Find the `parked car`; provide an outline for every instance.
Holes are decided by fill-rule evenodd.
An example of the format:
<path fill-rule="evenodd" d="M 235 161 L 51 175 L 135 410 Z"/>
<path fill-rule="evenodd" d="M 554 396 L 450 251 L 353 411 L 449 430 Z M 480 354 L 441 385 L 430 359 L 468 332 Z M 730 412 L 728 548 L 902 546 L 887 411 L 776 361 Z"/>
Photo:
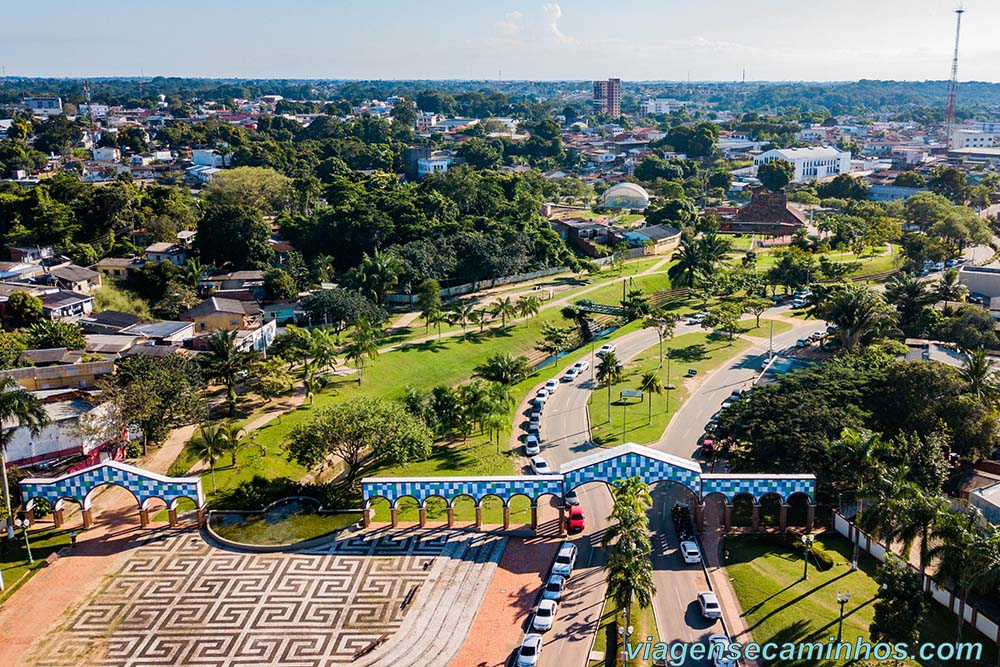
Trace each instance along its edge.
<path fill-rule="evenodd" d="M 721 611 L 716 594 L 708 591 L 698 593 L 698 603 L 703 617 L 710 619 L 716 619 L 721 617 Z"/>
<path fill-rule="evenodd" d="M 816 331 L 809 336 L 809 340 L 814 342 L 822 339 L 827 335 L 825 331 Z"/>
<path fill-rule="evenodd" d="M 601 346 L 596 353 L 599 357 L 609 353 L 614 353 L 616 350 L 616 345 L 612 343 L 608 343 Z"/>
<path fill-rule="evenodd" d="M 589 369 L 590 365 L 589 361 L 582 360 L 575 363 L 573 367 L 577 373 L 581 373 Z"/>
<path fill-rule="evenodd" d="M 543 590 L 543 599 L 554 600 L 558 602 L 565 587 L 566 579 L 559 575 L 551 575 L 548 580 Z"/>
<path fill-rule="evenodd" d="M 729 657 L 729 648 L 732 643 L 728 636 L 721 634 L 713 634 L 708 637 L 707 643 L 709 648 L 709 656 L 712 660 L 713 667 L 738 667 L 737 661 Z"/>
<path fill-rule="evenodd" d="M 692 326 L 701 324 L 705 320 L 705 316 L 698 315 L 694 315 L 688 320 L 687 324 Z"/>
<path fill-rule="evenodd" d="M 705 438 L 702 442 L 701 446 L 700 451 L 703 456 L 709 456 L 714 453 L 715 447 L 715 441 L 709 438 Z"/>
<path fill-rule="evenodd" d="M 530 416 L 529 423 L 529 429 L 540 430 L 540 414 L 534 414 L 534 413 Z"/>
<path fill-rule="evenodd" d="M 550 395 L 550 393 L 547 389 L 543 388 L 538 390 L 536 394 L 536 400 L 541 400 L 542 406 L 546 402 Z"/>
<path fill-rule="evenodd" d="M 729 408 L 735 404 L 735 400 L 727 400 L 723 402 L 721 406 L 721 410 L 725 410 L 725 409 Z"/>
<path fill-rule="evenodd" d="M 685 563 L 690 564 L 695 564 L 700 563 L 702 559 L 700 550 L 695 542 L 691 541 L 684 541 L 680 543 L 680 551 Z"/>
<path fill-rule="evenodd" d="M 797 348 L 803 348 L 807 347 L 810 343 L 810 340 L 807 338 L 801 338 L 797 340 L 796 345 Z"/>
<path fill-rule="evenodd" d="M 575 490 L 572 490 L 564 494 L 563 498 L 564 504 L 571 506 L 579 505 L 580 503 L 578 496 Z"/>
<path fill-rule="evenodd" d="M 570 383 L 574 381 L 578 373 L 575 368 L 571 368 L 561 376 L 560 380 L 561 382 Z"/>
<path fill-rule="evenodd" d="M 525 453 L 529 456 L 533 456 L 540 453 L 540 443 L 538 437 L 535 435 L 528 435 L 525 440 Z"/>
<path fill-rule="evenodd" d="M 540 456 L 536 456 L 531 459 L 530 463 L 532 471 L 536 474 L 542 475 L 553 474 L 546 460 Z"/>
<path fill-rule="evenodd" d="M 577 555 L 577 546 L 570 542 L 564 542 L 560 547 L 554 562 L 552 569 L 552 574 L 557 574 L 568 579 L 571 575 L 573 568 L 574 568 Z"/>
<path fill-rule="evenodd" d="M 944 263 L 940 262 L 935 262 L 931 268 L 932 271 L 942 271 L 945 267 Z"/>
<path fill-rule="evenodd" d="M 548 599 L 544 599 L 539 602 L 534 615 L 532 623 L 532 630 L 543 632 L 551 629 L 557 612 L 558 604 L 555 600 Z"/>
<path fill-rule="evenodd" d="M 582 508 L 578 505 L 574 505 L 569 507 L 569 515 L 568 522 L 570 531 L 583 531 L 585 527 L 585 519 Z"/>
<path fill-rule="evenodd" d="M 808 306 L 807 300 L 799 298 L 794 298 L 790 304 L 793 309 L 798 309 Z"/>
<path fill-rule="evenodd" d="M 735 399 L 740 399 L 748 391 L 742 388 L 735 388 L 731 393 L 731 397 Z"/>
<path fill-rule="evenodd" d="M 559 381 L 555 379 L 550 379 L 545 383 L 544 388 L 550 395 L 555 393 L 559 386 Z"/>
<path fill-rule="evenodd" d="M 545 399 L 535 396 L 530 402 L 531 406 L 536 406 L 540 408 L 546 403 Z"/>
<path fill-rule="evenodd" d="M 517 653 L 517 658 L 516 663 L 517 667 L 534 667 L 538 664 L 538 660 L 542 649 L 543 639 L 541 635 L 533 633 L 525 636 Z"/>
<path fill-rule="evenodd" d="M 534 435 L 540 437 L 540 423 L 536 421 L 531 421 L 528 426 L 527 431 L 530 435 Z"/>
<path fill-rule="evenodd" d="M 955 259 L 950 259 L 945 262 L 945 267 L 950 268 L 955 266 L 957 262 Z"/>

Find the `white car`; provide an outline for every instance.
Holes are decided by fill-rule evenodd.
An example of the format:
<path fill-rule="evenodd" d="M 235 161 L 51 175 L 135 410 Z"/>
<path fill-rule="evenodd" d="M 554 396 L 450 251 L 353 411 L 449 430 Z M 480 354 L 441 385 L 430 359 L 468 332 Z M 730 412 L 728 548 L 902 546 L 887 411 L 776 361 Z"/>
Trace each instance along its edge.
<path fill-rule="evenodd" d="M 560 380 L 561 382 L 570 383 L 576 379 L 577 373 L 573 367 L 561 376 Z"/>
<path fill-rule="evenodd" d="M 938 263 L 934 263 L 931 269 L 933 271 L 941 271 L 945 268 L 944 263 L 940 262 L 936 262 Z"/>
<path fill-rule="evenodd" d="M 707 643 L 709 648 L 709 656 L 712 660 L 713 667 L 737 667 L 737 663 L 734 659 L 730 658 L 728 649 L 731 644 L 730 638 L 722 634 L 713 634 L 708 637 Z"/>
<path fill-rule="evenodd" d="M 575 490 L 572 490 L 563 495 L 563 499 L 565 504 L 571 506 L 575 506 L 580 504 L 579 498 Z"/>
<path fill-rule="evenodd" d="M 540 427 L 540 415 L 532 414 L 529 420 L 529 430 L 539 431 Z"/>
<path fill-rule="evenodd" d="M 716 594 L 708 591 L 698 593 L 698 601 L 702 616 L 708 619 L 717 619 L 721 617 L 721 609 Z"/>
<path fill-rule="evenodd" d="M 552 570 L 552 574 L 559 575 L 565 578 L 570 578 L 577 555 L 577 548 L 572 542 L 564 542 L 561 546 L 555 560 Z"/>
<path fill-rule="evenodd" d="M 696 543 L 692 541 L 683 541 L 680 545 L 680 552 L 686 564 L 695 564 L 700 563 L 702 559 L 700 551 Z"/>
<path fill-rule="evenodd" d="M 565 587 L 566 579 L 559 575 L 551 575 L 548 580 L 543 590 L 543 599 L 554 600 L 558 602 L 561 598 L 562 593 Z"/>
<path fill-rule="evenodd" d="M 576 369 L 576 373 L 582 373 L 590 368 L 590 364 L 587 360 L 582 360 L 574 363 L 573 369 Z"/>
<path fill-rule="evenodd" d="M 616 344 L 608 343 L 601 346 L 596 353 L 599 357 L 609 353 L 614 353 L 616 350 Z"/>
<path fill-rule="evenodd" d="M 536 400 L 539 399 L 541 400 L 542 404 L 544 404 L 550 396 L 551 392 L 544 388 L 538 390 L 536 394 Z"/>
<path fill-rule="evenodd" d="M 545 383 L 544 388 L 550 395 L 555 393 L 559 386 L 559 381 L 555 379 L 550 379 Z"/>
<path fill-rule="evenodd" d="M 533 456 L 540 453 L 540 445 L 538 437 L 535 435 L 528 435 L 525 440 L 525 453 L 529 456 Z"/>
<path fill-rule="evenodd" d="M 532 623 L 532 630 L 543 632 L 551 629 L 558 609 L 558 604 L 555 600 L 547 599 L 543 599 L 537 606 Z"/>
<path fill-rule="evenodd" d="M 546 460 L 540 456 L 535 456 L 530 460 L 531 469 L 535 474 L 544 475 L 553 474 Z"/>
<path fill-rule="evenodd" d="M 542 648 L 543 640 L 541 635 L 532 633 L 525 636 L 517 653 L 517 658 L 516 663 L 517 667 L 535 667 L 538 663 L 539 656 Z"/>
<path fill-rule="evenodd" d="M 696 325 L 701 324 L 704 320 L 706 316 L 700 315 L 694 315 L 686 322 L 690 325 Z"/>

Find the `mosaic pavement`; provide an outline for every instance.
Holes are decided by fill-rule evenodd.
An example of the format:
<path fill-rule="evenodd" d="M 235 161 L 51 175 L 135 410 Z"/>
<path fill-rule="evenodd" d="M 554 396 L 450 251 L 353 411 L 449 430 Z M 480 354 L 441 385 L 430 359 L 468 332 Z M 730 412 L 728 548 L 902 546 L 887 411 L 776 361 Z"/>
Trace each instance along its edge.
<path fill-rule="evenodd" d="M 318 549 L 294 554 L 255 554 L 237 553 L 212 547 L 193 532 L 160 533 L 126 554 L 123 563 L 87 602 L 64 614 L 59 626 L 34 645 L 28 664 L 38 667 L 140 667 L 196 665 L 203 667 L 257 666 L 318 667 L 352 663 L 355 653 L 383 635 L 397 631 L 406 612 L 400 608 L 409 591 L 426 580 L 435 557 L 449 555 L 454 545 L 451 532 L 391 531 L 342 539 Z"/>

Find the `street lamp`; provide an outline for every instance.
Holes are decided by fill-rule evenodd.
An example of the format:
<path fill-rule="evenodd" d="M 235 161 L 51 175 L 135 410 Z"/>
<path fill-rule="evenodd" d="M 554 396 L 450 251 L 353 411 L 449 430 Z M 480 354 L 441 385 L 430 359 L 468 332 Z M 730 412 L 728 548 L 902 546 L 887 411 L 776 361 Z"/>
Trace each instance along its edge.
<path fill-rule="evenodd" d="M 840 607 L 840 615 L 839 617 L 837 643 L 842 643 L 842 634 L 844 615 L 844 610 L 845 606 L 849 601 L 851 596 L 849 592 L 837 592 L 836 596 L 836 600 Z"/>
<path fill-rule="evenodd" d="M 809 535 L 803 535 L 801 539 L 804 546 L 804 561 L 803 580 L 808 580 L 808 560 L 814 540 L 813 536 Z"/>
<path fill-rule="evenodd" d="M 31 552 L 29 539 L 28 536 L 28 528 L 31 524 L 30 520 L 26 517 L 22 519 L 15 519 L 14 524 L 17 527 L 22 528 L 26 546 L 28 558 L 28 563 L 30 564 L 35 563 Z"/>

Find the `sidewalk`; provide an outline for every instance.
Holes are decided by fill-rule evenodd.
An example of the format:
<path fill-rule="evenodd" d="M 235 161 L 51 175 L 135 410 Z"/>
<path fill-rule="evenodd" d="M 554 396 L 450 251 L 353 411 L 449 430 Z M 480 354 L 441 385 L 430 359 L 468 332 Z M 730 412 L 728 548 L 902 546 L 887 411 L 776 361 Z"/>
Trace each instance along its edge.
<path fill-rule="evenodd" d="M 727 572 L 722 563 L 722 551 L 724 544 L 724 536 L 723 531 L 717 528 L 704 531 L 702 538 L 706 561 L 706 567 L 712 587 L 716 594 L 724 613 L 724 621 L 731 641 L 746 644 L 754 641 Z M 756 667 L 756 662 L 744 659 L 742 663 L 747 667 Z"/>

